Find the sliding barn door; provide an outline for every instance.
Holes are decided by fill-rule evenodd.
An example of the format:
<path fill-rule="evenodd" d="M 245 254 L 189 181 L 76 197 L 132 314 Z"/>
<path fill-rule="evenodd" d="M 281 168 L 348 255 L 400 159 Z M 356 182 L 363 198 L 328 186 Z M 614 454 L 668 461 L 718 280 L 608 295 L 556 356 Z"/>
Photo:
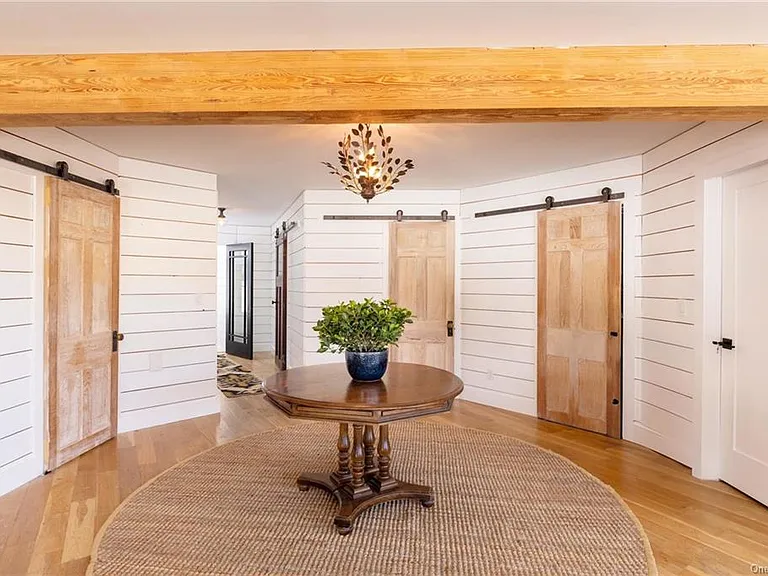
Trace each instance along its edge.
<path fill-rule="evenodd" d="M 398 345 L 392 347 L 390 354 L 393 361 L 430 365 L 450 371 L 454 370 L 454 350 L 453 327 L 454 303 L 454 222 L 412 222 L 392 222 L 390 230 L 390 298 L 413 312 L 415 322 L 406 326 L 405 332 Z"/>
<path fill-rule="evenodd" d="M 45 303 L 47 422 L 47 467 L 52 469 L 115 436 L 117 421 L 117 355 L 119 235 L 119 199 L 109 194 L 63 180 L 48 178 L 46 184 Z"/>
<path fill-rule="evenodd" d="M 275 298 L 272 303 L 275 307 L 275 351 L 276 363 L 281 370 L 285 370 L 287 366 L 287 312 L 288 278 L 287 261 L 288 241 L 287 234 L 283 233 L 278 235 L 276 239 L 276 265 Z"/>
<path fill-rule="evenodd" d="M 616 437 L 620 437 L 621 303 L 621 257 L 620 206 L 617 202 L 589 206 L 541 211 L 538 220 L 538 345 L 537 388 L 539 417 Z"/>

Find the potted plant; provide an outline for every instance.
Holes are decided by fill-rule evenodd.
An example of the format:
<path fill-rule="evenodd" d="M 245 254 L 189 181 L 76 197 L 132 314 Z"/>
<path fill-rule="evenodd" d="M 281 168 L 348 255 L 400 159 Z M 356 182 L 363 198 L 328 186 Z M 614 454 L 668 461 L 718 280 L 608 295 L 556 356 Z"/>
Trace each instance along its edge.
<path fill-rule="evenodd" d="M 386 371 L 388 360 L 388 347 L 396 344 L 403 333 L 405 324 L 412 323 L 412 312 L 406 308 L 398 307 L 395 302 L 388 299 L 380 301 L 366 298 L 363 302 L 351 301 L 323 308 L 322 317 L 313 328 L 318 334 L 320 343 L 319 352 L 329 352 L 338 353 L 344 351 L 348 371 L 353 380 L 363 382 L 380 380 Z"/>

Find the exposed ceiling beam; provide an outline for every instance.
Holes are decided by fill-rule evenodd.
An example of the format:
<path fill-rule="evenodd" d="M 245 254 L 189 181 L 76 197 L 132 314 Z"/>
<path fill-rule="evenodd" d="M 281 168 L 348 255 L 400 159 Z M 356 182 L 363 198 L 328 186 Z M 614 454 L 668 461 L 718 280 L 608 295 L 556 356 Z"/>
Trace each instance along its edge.
<path fill-rule="evenodd" d="M 0 56 L 0 126 L 150 124 L 401 122 L 465 122 L 648 119 L 747 119 L 768 117 L 768 46 L 616 46 L 606 47 L 499 49 L 420 49 L 337 51 L 289 51 L 13 56 Z"/>

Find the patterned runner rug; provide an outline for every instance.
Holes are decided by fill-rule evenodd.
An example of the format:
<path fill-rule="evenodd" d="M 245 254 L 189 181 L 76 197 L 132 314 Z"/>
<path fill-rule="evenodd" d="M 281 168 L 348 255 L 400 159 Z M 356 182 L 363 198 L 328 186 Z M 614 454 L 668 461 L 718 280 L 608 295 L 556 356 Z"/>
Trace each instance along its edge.
<path fill-rule="evenodd" d="M 246 394 L 258 394 L 263 392 L 261 386 L 262 380 L 254 375 L 242 366 L 231 360 L 224 354 L 219 354 L 217 358 L 217 385 L 220 391 L 227 397 L 234 397 Z"/>

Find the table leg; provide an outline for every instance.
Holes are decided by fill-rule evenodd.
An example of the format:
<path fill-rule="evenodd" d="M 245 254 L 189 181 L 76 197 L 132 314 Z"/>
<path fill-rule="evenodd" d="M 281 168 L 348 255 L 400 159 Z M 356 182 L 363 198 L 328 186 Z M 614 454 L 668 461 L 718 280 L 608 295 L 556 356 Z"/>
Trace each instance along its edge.
<path fill-rule="evenodd" d="M 349 426 L 346 422 L 339 425 L 339 435 L 337 443 L 338 455 L 338 469 L 330 476 L 340 485 L 345 484 L 351 481 L 352 477 L 351 471 L 349 466 L 350 458 L 350 449 Z"/>
<path fill-rule="evenodd" d="M 332 492 L 339 489 L 342 486 L 352 481 L 352 474 L 349 466 L 350 456 L 349 451 L 350 447 L 349 426 L 346 422 L 339 425 L 339 433 L 337 442 L 338 458 L 338 469 L 330 474 L 314 473 L 302 473 L 297 481 L 300 492 L 308 490 L 310 486 L 320 487 Z"/>
<path fill-rule="evenodd" d="M 365 453 L 363 441 L 363 425 L 359 424 L 353 424 L 353 437 L 352 456 L 351 461 L 352 477 L 350 482 L 342 487 L 346 494 L 354 500 L 370 495 L 372 491 L 370 487 L 366 484 L 364 476 L 365 470 Z"/>
<path fill-rule="evenodd" d="M 370 481 L 371 485 L 380 492 L 382 492 L 397 486 L 398 482 L 390 476 L 391 451 L 391 447 L 389 439 L 389 424 L 381 424 L 379 428 L 378 457 L 378 472 Z"/>
<path fill-rule="evenodd" d="M 373 462 L 373 447 L 376 439 L 371 425 L 353 424 L 353 439 L 350 453 L 349 424 L 341 424 L 337 441 L 338 457 L 338 469 L 332 473 L 302 473 L 297 481 L 300 490 L 307 490 L 309 486 L 319 487 L 331 493 L 337 500 L 340 507 L 334 519 L 335 526 L 339 534 L 344 535 L 352 531 L 355 519 L 368 508 L 384 502 L 402 499 L 418 499 L 425 508 L 434 505 L 434 497 L 431 487 L 399 481 L 390 475 L 391 449 L 388 425 L 381 425 L 379 429 L 378 454 L 378 469 Z"/>
<path fill-rule="evenodd" d="M 366 425 L 365 427 L 363 439 L 365 455 L 364 477 L 368 478 L 376 472 L 376 466 L 374 461 L 375 443 L 376 440 L 374 432 L 374 427 L 371 425 Z"/>

